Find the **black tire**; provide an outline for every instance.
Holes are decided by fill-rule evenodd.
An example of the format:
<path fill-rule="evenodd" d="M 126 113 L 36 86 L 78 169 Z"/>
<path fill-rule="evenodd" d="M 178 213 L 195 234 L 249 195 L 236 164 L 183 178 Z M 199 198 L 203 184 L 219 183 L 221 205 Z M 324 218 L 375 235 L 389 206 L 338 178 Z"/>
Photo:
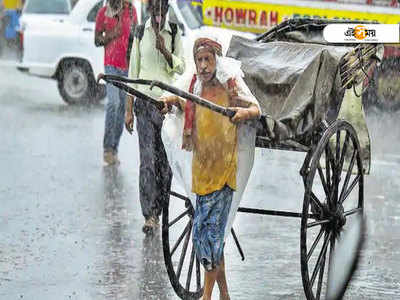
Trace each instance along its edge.
<path fill-rule="evenodd" d="M 163 208 L 162 221 L 162 238 L 164 259 L 168 275 L 171 283 L 176 293 L 181 299 L 188 300 L 192 300 L 199 299 L 203 294 L 202 280 L 203 268 L 196 256 L 194 250 L 191 240 L 193 223 L 194 210 L 190 200 L 178 194 L 171 192 L 175 197 Z M 169 212 L 170 207 L 174 207 L 174 212 L 173 216 Z"/>
<path fill-rule="evenodd" d="M 66 103 L 71 104 L 86 104 L 95 102 L 98 100 L 97 93 L 97 85 L 92 71 L 90 66 L 87 62 L 80 60 L 69 60 L 62 63 L 58 72 L 58 89 L 61 96 Z"/>
<path fill-rule="evenodd" d="M 366 109 L 372 106 L 375 106 L 383 111 L 396 111 L 400 109 L 400 58 L 388 58 L 383 61 L 379 67 L 375 68 L 372 76 L 372 80 L 362 98 L 363 104 Z"/>
<path fill-rule="evenodd" d="M 354 128 L 347 121 L 337 120 L 323 134 L 313 154 L 304 180 L 305 188 L 301 225 L 300 247 L 301 267 L 302 278 L 304 291 L 308 300 L 325 299 L 327 282 L 327 273 L 331 264 L 331 257 L 335 247 L 335 243 L 342 230 L 351 225 L 355 214 L 362 215 L 364 206 L 363 169 L 359 142 Z M 355 267 L 356 259 L 350 262 L 350 267 Z"/>

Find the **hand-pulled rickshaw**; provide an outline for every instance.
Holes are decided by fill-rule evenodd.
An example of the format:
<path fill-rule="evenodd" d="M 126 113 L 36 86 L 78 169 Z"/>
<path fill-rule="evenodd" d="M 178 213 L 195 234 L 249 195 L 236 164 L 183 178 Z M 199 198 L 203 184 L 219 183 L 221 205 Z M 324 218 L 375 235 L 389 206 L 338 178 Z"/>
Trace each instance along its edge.
<path fill-rule="evenodd" d="M 227 55 L 241 61 L 246 83 L 260 103 L 263 114 L 258 124 L 255 147 L 305 152 L 306 156 L 300 172 L 304 185 L 303 207 L 301 212 L 278 211 L 256 208 L 240 207 L 237 212 L 300 218 L 300 258 L 303 287 L 307 299 L 312 300 L 321 298 L 336 299 L 342 297 L 356 265 L 362 242 L 364 199 L 364 175 L 368 173 L 370 156 L 368 144 L 361 147 L 357 131 L 347 119 L 343 106 L 350 105 L 350 117 L 358 114 L 363 117 L 361 104 L 354 106 L 352 94 L 356 94 L 370 70 L 379 59 L 381 46 L 377 44 L 327 44 L 322 37 L 323 28 L 334 21 L 310 19 L 293 19 L 284 22 L 253 40 L 233 36 Z M 177 295 L 183 299 L 199 299 L 202 295 L 202 269 L 191 244 L 191 238 L 194 208 L 189 198 L 171 190 L 170 200 L 163 209 L 162 222 L 162 242 L 165 262 L 170 281 Z M 229 117 L 235 113 L 227 108 L 218 106 L 199 97 L 160 82 L 140 79 L 131 80 L 114 76 L 104 76 L 101 78 L 134 95 L 150 101 L 162 109 L 163 103 L 149 97 L 130 87 L 126 83 L 144 84 L 158 87 Z M 243 260 L 245 255 L 232 228 L 233 237 Z M 351 241 L 345 250 L 340 249 L 341 240 L 346 238 Z M 334 273 L 338 268 L 342 269 L 339 278 Z M 351 230 L 352 223 L 358 230 Z"/>

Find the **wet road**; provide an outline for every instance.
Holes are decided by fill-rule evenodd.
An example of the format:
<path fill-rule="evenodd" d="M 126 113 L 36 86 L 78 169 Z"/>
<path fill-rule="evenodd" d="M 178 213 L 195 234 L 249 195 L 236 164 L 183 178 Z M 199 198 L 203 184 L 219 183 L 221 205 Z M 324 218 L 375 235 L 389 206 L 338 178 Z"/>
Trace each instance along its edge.
<path fill-rule="evenodd" d="M 0 299 L 149 299 L 172 300 L 177 299 L 170 285 L 164 266 L 159 236 L 146 240 L 141 232 L 142 220 L 138 198 L 138 156 L 136 135 L 132 138 L 125 133 L 121 139 L 120 154 L 121 164 L 119 168 L 103 168 L 102 163 L 102 143 L 104 112 L 103 106 L 77 107 L 65 105 L 58 94 L 55 82 L 28 76 L 18 72 L 9 64 L 0 62 L 0 204 Z M 376 114 L 372 112 L 367 119 L 371 133 L 373 158 L 371 175 L 365 177 L 365 202 L 368 219 L 367 241 L 361 257 L 360 267 L 346 294 L 346 299 L 398 299 L 400 288 L 400 191 L 400 148 L 398 122 L 400 115 Z M 239 214 L 234 225 L 247 258 L 243 263 L 232 241 L 228 240 L 226 250 L 227 270 L 232 299 L 304 299 L 300 270 L 299 241 L 300 221 L 296 219 L 266 216 Z M 302 153 L 257 149 L 255 166 L 242 206 L 270 209 L 301 211 L 304 188 L 298 172 L 305 157 Z"/>

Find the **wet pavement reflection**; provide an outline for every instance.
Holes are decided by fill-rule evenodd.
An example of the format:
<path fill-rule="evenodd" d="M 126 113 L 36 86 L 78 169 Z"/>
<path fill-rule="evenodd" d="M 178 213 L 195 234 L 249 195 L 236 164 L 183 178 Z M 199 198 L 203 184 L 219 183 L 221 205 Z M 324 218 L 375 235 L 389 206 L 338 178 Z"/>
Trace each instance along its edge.
<path fill-rule="evenodd" d="M 117 168 L 111 167 L 109 168 L 104 168 L 104 205 L 104 212 L 106 228 L 106 232 L 103 243 L 104 247 L 103 254 L 103 262 L 98 266 L 104 266 L 102 283 L 104 290 L 104 294 L 106 298 L 115 299 L 128 299 L 130 294 L 129 288 L 130 286 L 130 277 L 133 261 L 129 263 L 129 250 L 132 242 L 129 238 L 127 213 L 125 206 L 125 200 L 121 195 L 123 188 L 123 181 L 119 173 Z"/>
<path fill-rule="evenodd" d="M 150 300 L 163 299 L 167 300 L 172 298 L 165 292 L 172 289 L 171 288 L 168 277 L 164 276 L 167 275 L 163 271 L 165 268 L 160 237 L 160 230 L 153 236 L 143 237 L 142 254 L 142 262 L 141 273 L 142 275 L 139 282 L 139 291 L 140 299 L 152 299 Z"/>
<path fill-rule="evenodd" d="M 153 236 L 146 236 L 142 234 L 140 225 L 135 225 L 135 229 L 131 224 L 126 204 L 129 199 L 126 199 L 123 186 L 124 181 L 118 167 L 103 167 L 104 187 L 104 205 L 105 229 L 106 233 L 102 243 L 104 247 L 102 261 L 98 262 L 97 266 L 103 278 L 99 280 L 98 285 L 106 299 L 147 299 L 151 300 L 164 299 L 169 299 L 168 292 L 170 289 L 168 278 L 165 272 L 160 233 L 159 229 Z"/>

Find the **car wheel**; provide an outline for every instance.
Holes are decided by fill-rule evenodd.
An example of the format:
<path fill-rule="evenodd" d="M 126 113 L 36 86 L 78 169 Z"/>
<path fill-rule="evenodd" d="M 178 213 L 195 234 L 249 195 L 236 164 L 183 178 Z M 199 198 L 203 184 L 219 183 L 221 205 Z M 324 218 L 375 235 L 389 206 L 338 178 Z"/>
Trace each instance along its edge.
<path fill-rule="evenodd" d="M 68 61 L 63 63 L 59 72 L 58 81 L 58 86 L 59 92 L 65 102 L 69 104 L 87 104 L 91 102 L 97 101 L 96 92 L 96 83 L 92 72 L 90 67 L 87 62 L 75 61 Z"/>
<path fill-rule="evenodd" d="M 395 58 L 390 58 L 383 61 L 380 67 L 376 68 L 373 74 L 373 80 L 363 97 L 363 103 L 366 107 L 375 106 L 381 110 L 386 111 L 395 111 L 400 109 L 400 60 Z"/>

